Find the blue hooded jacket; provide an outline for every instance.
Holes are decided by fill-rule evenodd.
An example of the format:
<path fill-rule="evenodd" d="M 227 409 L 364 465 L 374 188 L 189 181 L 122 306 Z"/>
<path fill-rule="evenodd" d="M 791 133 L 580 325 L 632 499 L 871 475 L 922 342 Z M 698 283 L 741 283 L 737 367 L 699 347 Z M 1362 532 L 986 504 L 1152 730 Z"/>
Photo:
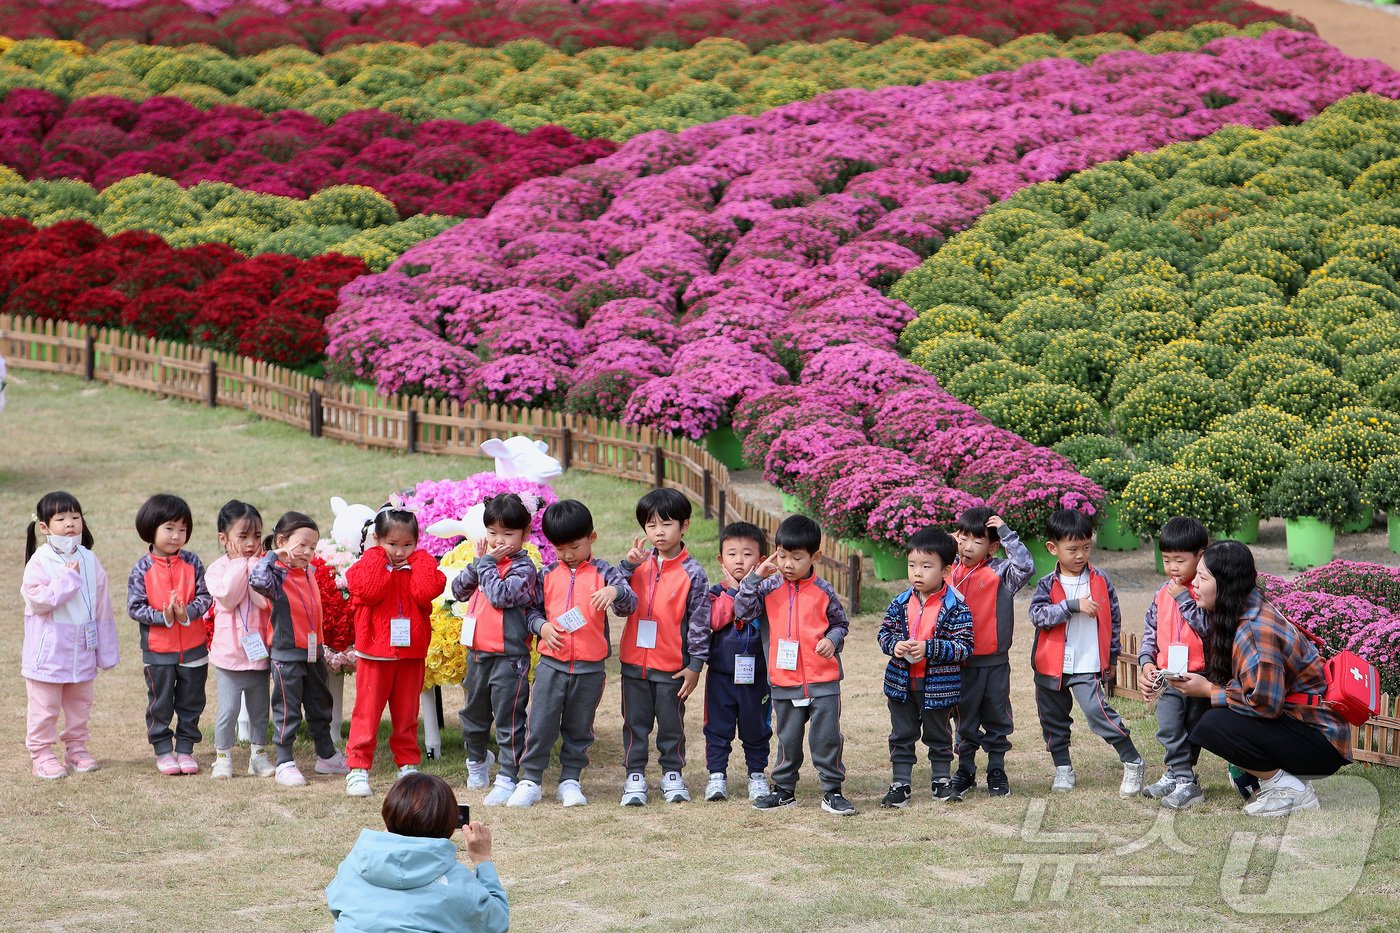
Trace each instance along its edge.
<path fill-rule="evenodd" d="M 449 839 L 405 836 L 383 831 L 364 830 L 325 891 L 337 933 L 498 933 L 509 929 L 509 905 L 493 864 L 484 861 L 475 871 L 457 861 L 457 846 Z"/>

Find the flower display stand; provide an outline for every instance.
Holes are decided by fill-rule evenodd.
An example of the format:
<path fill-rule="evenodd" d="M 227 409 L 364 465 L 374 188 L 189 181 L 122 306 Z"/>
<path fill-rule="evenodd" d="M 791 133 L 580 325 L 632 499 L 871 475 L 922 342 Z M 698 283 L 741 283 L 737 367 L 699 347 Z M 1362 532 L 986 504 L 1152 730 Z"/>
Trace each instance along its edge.
<path fill-rule="evenodd" d="M 1097 545 L 1105 550 L 1126 552 L 1137 550 L 1141 543 L 1140 538 L 1122 523 L 1119 512 L 1119 507 L 1115 502 L 1104 507 L 1104 519 L 1097 533 Z"/>
<path fill-rule="evenodd" d="M 1316 518 L 1303 517 L 1285 520 L 1287 548 L 1289 563 L 1292 568 L 1302 570 L 1324 565 L 1332 560 L 1335 541 L 1335 529 Z"/>

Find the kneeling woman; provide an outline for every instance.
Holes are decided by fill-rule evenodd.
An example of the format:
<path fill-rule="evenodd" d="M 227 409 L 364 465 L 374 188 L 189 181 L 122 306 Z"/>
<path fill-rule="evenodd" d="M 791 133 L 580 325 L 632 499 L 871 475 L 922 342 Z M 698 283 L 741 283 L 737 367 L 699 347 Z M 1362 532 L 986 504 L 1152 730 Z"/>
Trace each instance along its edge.
<path fill-rule="evenodd" d="M 1254 557 L 1247 547 L 1236 541 L 1219 541 L 1206 549 L 1195 580 L 1198 605 L 1207 612 L 1209 622 L 1207 675 L 1191 674 L 1172 685 L 1185 695 L 1210 698 L 1212 705 L 1192 731 L 1189 740 L 1259 778 L 1259 790 L 1243 808 L 1247 814 L 1259 816 L 1281 816 L 1300 810 L 1318 808 L 1318 797 L 1306 779 L 1331 775 L 1350 761 L 1351 726 L 1320 701 L 1327 689 L 1323 663 L 1313 643 L 1266 601 L 1257 586 Z"/>

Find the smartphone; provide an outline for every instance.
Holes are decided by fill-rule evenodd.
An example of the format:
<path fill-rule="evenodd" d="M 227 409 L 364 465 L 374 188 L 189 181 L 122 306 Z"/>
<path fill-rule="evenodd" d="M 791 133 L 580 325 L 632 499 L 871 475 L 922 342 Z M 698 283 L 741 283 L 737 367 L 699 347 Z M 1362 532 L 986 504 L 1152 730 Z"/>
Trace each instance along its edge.
<path fill-rule="evenodd" d="M 1164 669 L 1159 669 L 1159 676 L 1168 680 L 1177 681 L 1186 679 L 1186 673 L 1176 672 Z"/>
<path fill-rule="evenodd" d="M 459 828 L 464 827 L 470 823 L 470 807 L 466 804 L 458 804 L 458 822 Z"/>

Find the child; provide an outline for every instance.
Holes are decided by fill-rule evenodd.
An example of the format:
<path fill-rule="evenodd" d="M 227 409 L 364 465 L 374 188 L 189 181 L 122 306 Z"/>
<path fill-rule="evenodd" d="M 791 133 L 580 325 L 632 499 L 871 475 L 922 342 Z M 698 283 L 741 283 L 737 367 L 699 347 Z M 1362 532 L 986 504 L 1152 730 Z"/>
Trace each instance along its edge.
<path fill-rule="evenodd" d="M 529 702 L 527 729 L 518 782 L 506 805 L 526 808 L 541 800 L 540 784 L 556 740 L 563 734 L 557 797 L 565 807 L 587 805 L 579 783 L 594 738 L 593 723 L 605 686 L 604 661 L 612 654 L 607 612 L 626 617 L 636 608 L 636 597 L 621 570 L 593 557 L 592 549 L 597 537 L 590 511 L 578 500 L 562 500 L 547 507 L 542 518 L 542 532 L 555 548 L 559 559 L 544 569 L 536 599 L 528 612 L 530 629 L 540 640 L 540 657 Z"/>
<path fill-rule="evenodd" d="M 322 610 L 319 587 L 309 566 L 320 531 L 309 515 L 289 511 L 281 516 L 263 545 L 266 554 L 250 573 L 250 586 L 270 602 L 272 693 L 271 715 L 276 756 L 275 780 L 279 786 L 294 787 L 308 784 L 293 758 L 293 743 L 303 719 L 313 740 L 317 757 L 314 769 L 319 774 L 344 775 L 349 770 L 331 735 L 332 702 L 327 671 L 321 649 L 324 643 Z"/>
<path fill-rule="evenodd" d="M 206 583 L 214 603 L 214 631 L 210 652 L 216 674 L 218 703 L 215 731 L 216 758 L 211 777 L 226 780 L 233 776 L 232 753 L 241 705 L 246 702 L 249 714 L 251 742 L 248 774 L 260 777 L 271 777 L 276 770 L 264 752 L 269 716 L 269 669 L 270 607 L 266 598 L 249 587 L 249 577 L 262 551 L 262 520 L 258 509 L 247 503 L 232 499 L 222 507 L 217 517 L 218 539 L 226 552 L 206 570 Z"/>
<path fill-rule="evenodd" d="M 809 747 L 823 787 L 822 810 L 839 815 L 853 815 L 856 809 L 841 793 L 845 774 L 842 758 L 844 738 L 840 730 L 840 683 L 843 673 L 839 656 L 850 624 L 831 585 L 815 574 L 814 565 L 820 556 L 821 528 L 811 519 L 797 514 L 784 519 L 775 533 L 775 551 L 744 579 L 733 602 L 736 617 L 758 621 L 767 662 L 779 747 L 778 762 L 771 773 L 772 791 L 753 802 L 754 809 L 767 810 L 796 805 L 795 791 L 803 758 L 802 743 L 810 722 Z"/>
<path fill-rule="evenodd" d="M 387 703 L 392 725 L 389 745 L 400 776 L 416 771 L 421 759 L 417 736 L 420 695 L 423 691 L 425 658 L 432 634 L 430 618 L 433 600 L 443 594 L 447 580 L 430 553 L 418 549 L 419 527 L 415 513 L 385 505 L 372 520 L 377 545 L 368 548 L 346 574 L 354 621 L 354 642 L 358 659 L 356 670 L 356 695 L 347 744 L 346 763 L 350 770 L 345 782 L 347 796 L 370 796 L 368 769 L 372 766 L 379 726 Z"/>
<path fill-rule="evenodd" d="M 944 802 L 953 797 L 949 774 L 953 752 L 950 713 L 961 697 L 962 665 L 973 651 L 973 617 L 958 592 L 947 584 L 957 550 L 956 542 L 943 530 L 932 527 L 917 532 L 908 542 L 908 569 L 910 588 L 891 602 L 876 637 L 883 652 L 891 657 L 884 676 L 884 689 L 891 720 L 889 744 L 893 773 L 892 783 L 880 806 L 887 808 L 905 808 L 911 799 L 912 770 L 917 758 L 915 742 L 921 738 L 928 749 L 934 802 Z"/>
<path fill-rule="evenodd" d="M 641 806 L 647 803 L 646 769 L 650 733 L 655 725 L 658 760 L 662 770 L 661 792 L 667 803 L 691 800 L 681 772 L 685 761 L 684 701 L 694 691 L 710 648 L 710 607 L 707 576 L 701 565 L 687 553 L 683 538 L 690 525 L 691 502 L 679 490 L 664 488 L 645 494 L 636 505 L 636 518 L 653 550 L 642 550 L 643 538 L 638 536 L 621 567 L 637 597 L 637 605 L 625 625 L 621 638 L 623 744 L 627 774 L 621 800 L 622 806 Z"/>
<path fill-rule="evenodd" d="M 459 573 L 452 585 L 454 598 L 467 606 L 462 621 L 461 643 L 469 648 L 467 676 L 464 683 L 465 705 L 459 713 L 467 756 L 468 788 L 479 789 L 491 784 L 490 767 L 495 759 L 486 748 L 494 719 L 500 767 L 493 787 L 483 801 L 488 807 L 506 803 L 515 789 L 520 754 L 524 743 L 532 635 L 526 615 L 538 589 L 538 570 L 523 549 L 533 516 L 518 494 L 501 494 L 486 500 L 483 519 L 488 536 L 476 545 L 478 559 Z"/>
<path fill-rule="evenodd" d="M 1162 778 L 1141 791 L 1148 798 L 1161 798 L 1161 805 L 1169 809 L 1186 809 L 1204 800 L 1204 794 L 1194 770 L 1201 748 L 1189 742 L 1188 735 L 1211 704 L 1209 698 L 1184 696 L 1159 671 L 1204 673 L 1205 667 L 1203 640 L 1207 630 L 1206 616 L 1196 603 L 1192 586 L 1202 554 L 1209 543 L 1209 532 L 1199 520 L 1177 516 L 1165 523 L 1160 531 L 1159 544 L 1169 581 L 1159 589 L 1145 616 L 1144 635 L 1139 655 L 1143 698 L 1150 703 L 1155 697 L 1158 726 L 1157 739 L 1163 745 L 1166 770 Z"/>
<path fill-rule="evenodd" d="M 1120 611 L 1115 589 L 1102 573 L 1090 566 L 1093 532 L 1089 517 L 1071 509 L 1054 511 L 1047 520 L 1047 549 L 1059 559 L 1056 570 L 1041 579 L 1031 600 L 1030 617 L 1035 629 L 1032 653 L 1038 712 L 1043 733 L 1055 767 L 1052 792 L 1071 792 L 1077 777 L 1070 760 L 1071 702 L 1077 702 L 1092 731 L 1114 747 L 1125 767 L 1119 795 L 1130 798 L 1140 793 L 1145 765 L 1131 739 L 1128 727 L 1107 701 L 1106 691 L 1112 688 L 1120 645 Z"/>
<path fill-rule="evenodd" d="M 37 503 L 35 519 L 28 525 L 22 591 L 26 611 L 21 670 L 28 696 L 27 739 L 34 777 L 50 780 L 66 777 L 69 769 L 86 774 L 101 767 L 88 750 L 89 722 L 97 671 L 113 669 L 120 656 L 105 572 L 91 549 L 94 540 L 75 497 L 62 491 L 45 494 Z M 64 742 L 66 765 L 56 758 L 52 747 L 59 738 Z M 60 712 L 66 721 L 62 734 L 56 733 Z M 44 535 L 47 541 L 40 545 L 37 535 Z"/>
<path fill-rule="evenodd" d="M 205 689 L 209 657 L 203 618 L 213 602 L 205 585 L 203 564 L 195 554 L 183 549 L 192 531 L 192 514 L 186 501 L 173 495 L 156 494 L 139 508 L 135 521 L 137 533 L 148 546 L 148 553 L 138 560 L 128 579 L 128 615 L 141 624 L 140 637 L 148 696 L 146 720 L 149 738 L 155 753 L 157 770 L 164 775 L 196 774 L 200 770 L 192 749 L 202 738 L 198 723 L 206 702 Z M 174 734 L 170 729 L 171 717 L 179 717 Z"/>
<path fill-rule="evenodd" d="M 705 689 L 705 725 L 707 764 L 710 773 L 705 795 L 708 802 L 727 799 L 727 767 L 736 730 L 743 747 L 748 778 L 748 796 L 751 801 L 770 793 L 765 774 L 769 761 L 769 748 L 772 735 L 771 710 L 766 665 L 756 664 L 756 652 L 762 648 L 756 626 L 734 615 L 734 596 L 743 579 L 767 556 L 766 534 L 758 527 L 745 521 L 728 524 L 720 534 L 721 583 L 710 589 L 712 633 Z"/>
<path fill-rule="evenodd" d="M 967 509 L 959 517 L 955 536 L 960 553 L 948 580 L 968 605 L 973 621 L 973 651 L 962 669 L 962 698 L 957 710 L 959 767 L 951 779 L 951 800 L 960 801 L 976 784 L 976 754 L 979 748 L 987 751 L 987 785 L 990 796 L 1006 796 L 1011 792 L 1005 769 L 1005 756 L 1012 746 L 1009 737 L 1014 728 L 1010 700 L 1010 650 L 1014 628 L 1014 596 L 1035 572 L 1032 556 L 1015 532 L 986 507 Z M 999 545 L 1005 550 L 1005 558 L 993 557 Z"/>

